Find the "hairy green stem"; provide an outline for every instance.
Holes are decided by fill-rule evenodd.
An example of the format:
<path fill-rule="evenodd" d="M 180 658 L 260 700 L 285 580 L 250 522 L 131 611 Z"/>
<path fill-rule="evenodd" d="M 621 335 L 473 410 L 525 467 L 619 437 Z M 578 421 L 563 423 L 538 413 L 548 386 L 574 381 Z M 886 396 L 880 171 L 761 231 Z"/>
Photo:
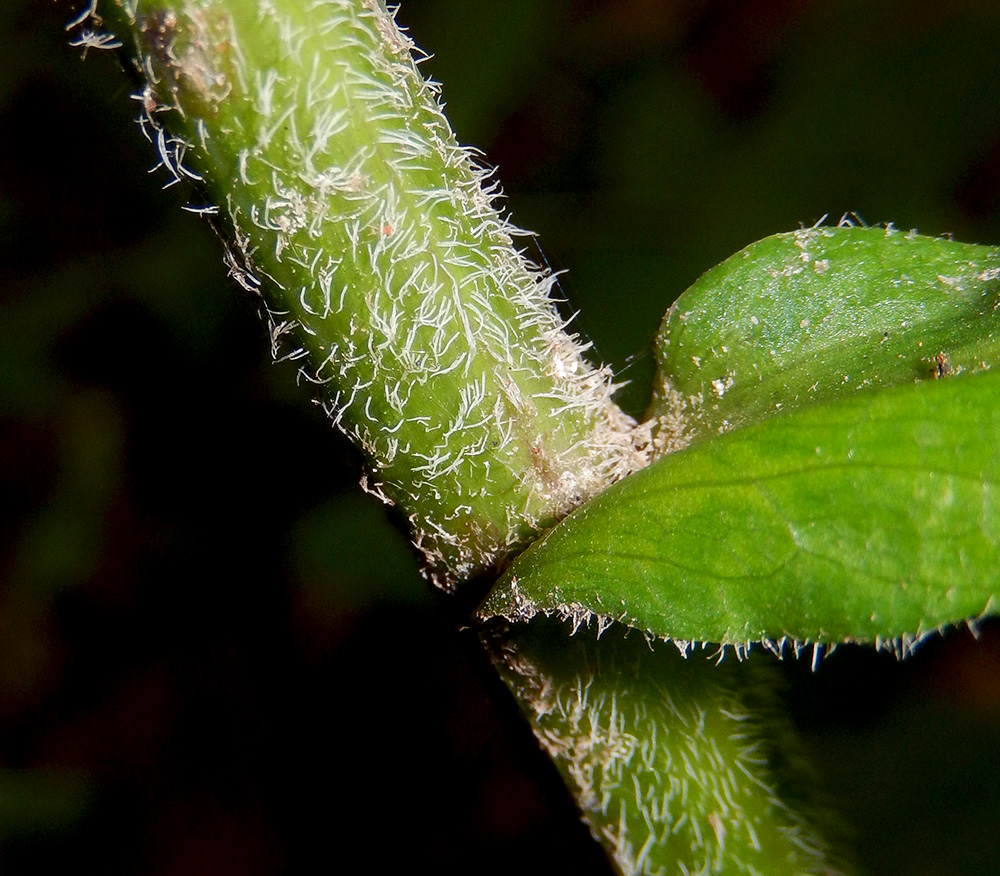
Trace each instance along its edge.
<path fill-rule="evenodd" d="M 662 642 L 654 649 L 639 632 L 616 625 L 597 636 L 586 626 L 571 637 L 568 623 L 539 616 L 527 623 L 495 625 L 484 638 L 497 668 L 576 797 L 585 820 L 622 874 L 759 874 L 775 876 L 836 873 L 823 842 L 802 812 L 819 812 L 814 800 L 787 800 L 787 785 L 799 789 L 811 787 L 793 732 L 774 697 L 773 667 L 756 660 L 717 666 L 699 651 L 684 659 L 675 648 Z"/>
<path fill-rule="evenodd" d="M 245 287 L 261 294 L 276 358 L 293 359 L 336 425 L 364 449 L 371 468 L 364 486 L 405 511 L 432 578 L 444 587 L 493 567 L 581 502 L 645 462 L 632 422 L 613 404 L 610 372 L 590 366 L 548 297 L 553 278 L 526 261 L 512 243 L 516 233 L 492 204 L 496 187 L 470 151 L 459 146 L 437 102 L 437 88 L 419 75 L 409 43 L 379 0 L 108 0 L 99 7 L 122 43 L 130 46 L 147 84 L 139 95 L 144 129 L 173 179 L 195 181 L 209 200 L 194 207 L 213 216 L 228 243 L 230 270 Z M 85 45 L 103 44 L 93 16 L 78 23 L 93 34 Z"/>

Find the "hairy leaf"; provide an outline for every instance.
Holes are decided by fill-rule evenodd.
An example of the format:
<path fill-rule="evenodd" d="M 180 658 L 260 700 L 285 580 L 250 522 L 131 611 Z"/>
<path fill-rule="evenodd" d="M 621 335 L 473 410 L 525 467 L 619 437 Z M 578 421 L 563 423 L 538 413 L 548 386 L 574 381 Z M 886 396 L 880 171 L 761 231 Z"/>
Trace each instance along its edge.
<path fill-rule="evenodd" d="M 665 317 L 655 344 L 658 370 L 649 416 L 656 421 L 657 441 L 664 449 L 675 449 L 800 405 L 853 395 L 864 390 L 984 370 L 1000 361 L 1000 249 L 899 232 L 891 228 L 818 227 L 772 236 L 751 245 L 709 271 L 678 298 Z"/>
<path fill-rule="evenodd" d="M 539 611 L 617 619 L 658 636 L 741 645 L 757 640 L 826 643 L 872 641 L 905 651 L 926 632 L 995 609 L 998 590 L 1000 443 L 1000 374 L 988 373 L 906 386 L 800 409 L 671 454 L 613 487 L 574 513 L 529 549 L 514 564 L 481 611 L 521 619 Z"/>

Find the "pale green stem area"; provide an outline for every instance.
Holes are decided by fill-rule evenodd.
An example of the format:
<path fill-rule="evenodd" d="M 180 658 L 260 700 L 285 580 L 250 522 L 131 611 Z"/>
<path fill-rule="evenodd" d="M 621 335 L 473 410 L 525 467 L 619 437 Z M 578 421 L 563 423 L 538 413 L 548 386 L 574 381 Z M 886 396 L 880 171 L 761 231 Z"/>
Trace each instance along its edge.
<path fill-rule="evenodd" d="M 499 625 L 484 637 L 505 682 L 514 693 L 540 741 L 575 794 L 587 824 L 622 874 L 754 874 L 776 876 L 836 873 L 821 840 L 803 816 L 779 797 L 773 755 L 780 750 L 785 780 L 808 788 L 802 765 L 794 759 L 796 740 L 773 695 L 772 667 L 753 661 L 718 665 L 699 649 L 685 658 L 670 644 L 650 645 L 640 632 L 615 625 L 598 638 L 585 626 L 570 638 L 568 623 L 538 616 L 526 624 Z"/>
<path fill-rule="evenodd" d="M 613 404 L 610 372 L 590 366 L 548 297 L 553 278 L 526 261 L 512 244 L 514 232 L 491 203 L 495 187 L 467 149 L 459 147 L 437 101 L 437 88 L 418 73 L 408 40 L 376 0 L 107 0 L 101 12 L 124 23 L 118 37 L 133 46 L 148 84 L 141 97 L 147 135 L 156 142 L 168 172 L 204 183 L 237 279 L 262 295 L 276 357 L 296 360 L 332 419 L 365 451 L 372 472 L 365 486 L 405 510 L 433 580 L 445 587 L 490 568 L 592 495 L 646 461 L 635 448 L 634 423 Z"/>

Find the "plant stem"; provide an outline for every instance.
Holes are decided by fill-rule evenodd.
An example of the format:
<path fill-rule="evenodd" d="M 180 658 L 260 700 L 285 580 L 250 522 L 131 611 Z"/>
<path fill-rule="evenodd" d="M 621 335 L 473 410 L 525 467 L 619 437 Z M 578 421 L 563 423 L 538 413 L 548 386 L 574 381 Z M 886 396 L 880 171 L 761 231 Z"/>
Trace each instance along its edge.
<path fill-rule="evenodd" d="M 822 811 L 813 800 L 789 800 L 787 790 L 813 787 L 792 728 L 775 697 L 774 667 L 758 660 L 714 665 L 699 651 L 685 658 L 665 642 L 653 648 L 640 633 L 617 624 L 596 637 L 588 627 L 571 636 L 569 624 L 539 615 L 526 624 L 495 623 L 483 637 L 494 663 L 575 796 L 590 830 L 623 874 L 826 874 L 841 872 L 831 864 L 824 844 L 804 814 L 817 815 Z"/>
<path fill-rule="evenodd" d="M 512 244 L 515 233 L 492 204 L 495 187 L 469 151 L 459 147 L 438 105 L 436 88 L 419 76 L 409 44 L 379 0 L 102 0 L 101 14 L 115 24 L 115 37 L 105 35 L 95 9 L 78 20 L 78 44 L 94 47 L 129 44 L 145 84 L 139 97 L 142 123 L 172 181 L 190 181 L 208 200 L 194 207 L 212 217 L 227 247 L 230 270 L 243 287 L 260 294 L 276 358 L 293 359 L 331 417 L 365 452 L 372 472 L 366 487 L 407 513 L 431 578 L 445 588 L 495 567 L 580 503 L 648 461 L 648 433 L 616 408 L 610 372 L 590 366 L 548 297 L 553 278 L 527 262 Z M 543 617 L 501 643 L 496 661 L 575 793 L 593 830 L 625 874 L 674 865 L 716 873 L 735 863 L 748 873 L 772 864 L 778 872 L 817 872 L 822 860 L 816 843 L 763 779 L 737 698 L 725 678 L 636 654 L 645 640 L 603 640 L 596 649 Z M 314 460 L 295 461 L 305 477 Z"/>
<path fill-rule="evenodd" d="M 584 500 L 647 461 L 633 424 L 613 403 L 610 372 L 590 366 L 548 297 L 553 278 L 525 260 L 512 243 L 514 233 L 492 203 L 497 188 L 469 150 L 459 147 L 437 101 L 437 88 L 422 78 L 411 56 L 411 44 L 377 0 L 267 0 L 109 0 L 100 7 L 122 42 L 132 46 L 147 83 L 141 94 L 142 124 L 174 181 L 191 179 L 208 194 L 205 206 L 227 242 L 231 272 L 245 287 L 261 294 L 276 358 L 294 360 L 334 422 L 364 450 L 372 472 L 364 486 L 407 513 L 431 578 L 445 588 L 494 567 Z"/>

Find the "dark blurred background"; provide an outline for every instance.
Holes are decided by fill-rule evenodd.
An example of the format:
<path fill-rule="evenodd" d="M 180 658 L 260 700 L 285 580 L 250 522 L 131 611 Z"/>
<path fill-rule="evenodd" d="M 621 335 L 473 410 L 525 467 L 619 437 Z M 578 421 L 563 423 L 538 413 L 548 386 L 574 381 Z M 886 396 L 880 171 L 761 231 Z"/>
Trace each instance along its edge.
<path fill-rule="evenodd" d="M 271 366 L 254 302 L 225 276 L 217 243 L 201 220 L 181 210 L 186 192 L 168 189 L 133 121 L 137 110 L 113 54 L 69 49 L 62 25 L 74 14 L 68 0 L 4 0 L 0 5 L 0 870 L 17 875 L 87 864 L 105 873 L 238 874 L 340 870 L 362 860 L 366 873 L 427 867 L 433 873 L 603 873 L 606 865 L 452 607 L 428 591 L 393 520 L 358 489 L 359 458 L 329 429 L 288 366 Z M 945 3 L 663 0 L 506 0 L 502 3 L 406 0 L 398 18 L 433 56 L 423 68 L 443 84 L 447 111 L 462 141 L 479 146 L 499 169 L 514 222 L 537 233 L 571 307 L 583 311 L 576 325 L 627 381 L 622 403 L 641 411 L 652 366 L 646 350 L 665 307 L 703 271 L 756 238 L 851 212 L 864 221 L 1000 244 L 1000 6 L 993 0 Z M 868 873 L 913 875 L 1000 873 L 1000 629 L 992 622 L 933 639 L 905 664 L 864 649 L 842 647 L 813 674 L 806 663 L 785 663 L 789 701 L 826 791 L 837 803 Z"/>

